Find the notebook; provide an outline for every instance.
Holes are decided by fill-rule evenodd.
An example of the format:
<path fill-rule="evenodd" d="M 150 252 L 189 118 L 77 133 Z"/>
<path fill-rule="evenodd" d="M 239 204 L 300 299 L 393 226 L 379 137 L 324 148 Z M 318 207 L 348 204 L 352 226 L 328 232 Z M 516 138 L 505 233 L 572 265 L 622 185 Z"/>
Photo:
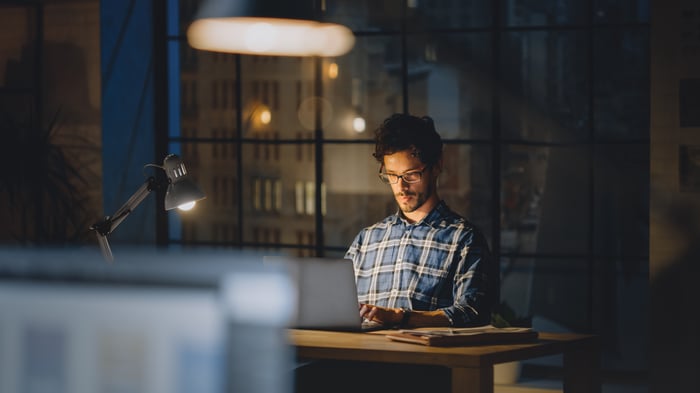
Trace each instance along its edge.
<path fill-rule="evenodd" d="M 289 272 L 290 277 L 297 290 L 297 307 L 289 327 L 307 329 L 355 331 L 365 331 L 378 330 L 386 328 L 376 322 L 363 321 L 359 314 L 359 308 L 356 285 L 352 261 L 348 259 L 332 258 L 307 258 L 287 256 L 263 256 L 264 264 L 275 265 L 280 265 Z"/>

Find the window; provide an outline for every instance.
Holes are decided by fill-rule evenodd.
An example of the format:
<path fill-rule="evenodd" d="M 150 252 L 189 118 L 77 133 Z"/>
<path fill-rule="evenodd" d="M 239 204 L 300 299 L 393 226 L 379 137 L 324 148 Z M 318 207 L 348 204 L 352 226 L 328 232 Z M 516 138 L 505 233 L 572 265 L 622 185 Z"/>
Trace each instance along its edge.
<path fill-rule="evenodd" d="M 608 345 L 627 345 L 618 331 L 644 323 L 644 315 L 624 315 L 629 297 L 622 298 L 620 286 L 644 288 L 648 266 L 648 223 L 635 221 L 648 216 L 649 139 L 648 76 L 648 1 L 628 1 L 624 10 L 605 1 L 567 0 L 544 2 L 470 1 L 422 2 L 329 0 L 324 19 L 351 25 L 357 40 L 352 52 L 332 60 L 338 71 L 333 79 L 314 70 L 328 66 L 330 59 L 280 58 L 234 55 L 236 61 L 215 63 L 210 55 L 201 52 L 181 75 L 180 94 L 183 100 L 182 115 L 202 129 L 209 128 L 217 101 L 213 90 L 209 109 L 198 98 L 197 86 L 213 85 L 218 78 L 227 78 L 219 104 L 228 106 L 215 121 L 230 122 L 232 132 L 212 134 L 213 141 L 187 141 L 194 145 L 212 142 L 212 158 L 199 156 L 201 176 L 241 175 L 227 189 L 233 208 L 212 207 L 211 219 L 226 217 L 240 236 L 238 247 L 268 244 L 304 255 L 342 256 L 358 230 L 396 211 L 392 196 L 377 178 L 377 164 L 372 155 L 372 130 L 393 112 L 432 116 L 445 142 L 445 164 L 440 180 L 440 196 L 455 210 L 482 228 L 502 269 L 502 297 L 521 313 L 534 314 L 577 331 L 600 333 Z M 273 123 L 261 133 L 248 129 L 245 119 L 252 106 L 261 102 L 271 107 Z M 221 164 L 211 162 L 218 139 L 231 137 L 231 154 L 222 154 Z M 368 127 L 362 132 L 353 131 L 351 121 L 360 109 Z M 639 367 L 639 359 L 614 359 L 620 368 Z M 184 26 L 193 16 L 180 15 Z M 602 321 L 616 319 L 614 328 Z M 225 192 L 214 183 L 214 193 Z M 323 98 L 313 98 L 321 90 Z"/>

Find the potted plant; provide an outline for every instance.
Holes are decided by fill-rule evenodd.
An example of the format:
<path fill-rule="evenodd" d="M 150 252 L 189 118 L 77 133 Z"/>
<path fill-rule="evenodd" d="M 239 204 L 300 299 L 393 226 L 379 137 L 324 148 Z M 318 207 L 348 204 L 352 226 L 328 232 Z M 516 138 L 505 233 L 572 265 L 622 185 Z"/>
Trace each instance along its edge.
<path fill-rule="evenodd" d="M 87 183 L 86 176 L 91 177 L 91 165 L 82 165 L 90 157 L 99 158 L 99 149 L 77 135 L 59 133 L 60 129 L 57 125 L 57 115 L 44 127 L 35 116 L 4 112 L 0 114 L 0 131 L 3 141 L 0 145 L 0 199 L 4 207 L 0 215 L 0 220 L 4 221 L 5 230 L 0 235 L 0 241 L 26 245 L 62 245 L 82 242 L 86 239 L 89 217 L 94 216 L 88 210 Z M 81 157 L 79 161 L 69 154 L 69 150 Z"/>

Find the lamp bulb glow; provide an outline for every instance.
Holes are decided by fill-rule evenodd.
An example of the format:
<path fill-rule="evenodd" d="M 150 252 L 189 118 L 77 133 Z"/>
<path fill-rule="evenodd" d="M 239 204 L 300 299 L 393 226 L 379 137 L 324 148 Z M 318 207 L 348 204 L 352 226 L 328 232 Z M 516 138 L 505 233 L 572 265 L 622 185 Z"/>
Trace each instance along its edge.
<path fill-rule="evenodd" d="M 190 202 L 189 202 L 179 205 L 178 208 L 179 209 L 183 211 L 188 211 L 192 209 L 195 206 L 196 202 L 194 201 Z"/>
<path fill-rule="evenodd" d="M 337 62 L 336 64 L 334 61 L 333 63 L 329 64 L 328 71 L 328 75 L 330 79 L 336 79 L 338 76 L 339 71 Z"/>
<path fill-rule="evenodd" d="M 361 133 L 365 131 L 366 125 L 365 119 L 362 116 L 358 116 L 353 119 L 353 128 L 357 133 Z"/>
<path fill-rule="evenodd" d="M 187 38 L 189 43 L 193 48 L 227 53 L 236 53 L 260 55 L 299 56 L 316 56 L 333 57 L 342 55 L 351 50 L 355 42 L 355 37 L 350 29 L 342 25 L 305 20 L 253 17 L 216 17 L 197 19 L 187 28 Z"/>
<path fill-rule="evenodd" d="M 264 109 L 260 114 L 260 122 L 265 125 L 269 124 L 271 121 L 271 113 L 268 109 Z"/>
<path fill-rule="evenodd" d="M 245 40 L 246 46 L 251 52 L 258 53 L 263 53 L 269 51 L 274 46 L 278 36 L 276 27 L 269 23 L 262 22 L 258 23 L 255 23 L 249 26 L 245 34 Z"/>

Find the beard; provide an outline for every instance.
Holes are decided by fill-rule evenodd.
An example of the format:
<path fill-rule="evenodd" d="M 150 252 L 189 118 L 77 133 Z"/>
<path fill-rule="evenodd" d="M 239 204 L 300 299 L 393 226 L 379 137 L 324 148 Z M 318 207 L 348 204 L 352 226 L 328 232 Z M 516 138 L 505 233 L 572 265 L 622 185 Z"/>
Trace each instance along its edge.
<path fill-rule="evenodd" d="M 433 186 L 431 185 L 422 192 L 416 192 L 411 190 L 401 191 L 395 194 L 395 199 L 398 205 L 402 212 L 406 213 L 410 213 L 416 210 L 422 206 L 433 193 Z"/>

